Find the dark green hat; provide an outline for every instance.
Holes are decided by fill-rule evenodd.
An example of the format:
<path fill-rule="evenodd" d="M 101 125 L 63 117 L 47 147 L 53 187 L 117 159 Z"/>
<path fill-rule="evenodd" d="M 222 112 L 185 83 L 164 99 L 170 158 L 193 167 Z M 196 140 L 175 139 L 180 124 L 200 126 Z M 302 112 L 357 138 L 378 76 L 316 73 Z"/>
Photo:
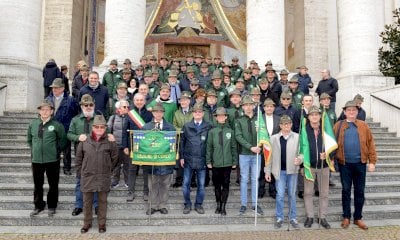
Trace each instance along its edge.
<path fill-rule="evenodd" d="M 280 118 L 280 124 L 288 123 L 292 123 L 292 119 L 287 115 L 282 115 Z"/>
<path fill-rule="evenodd" d="M 215 112 L 214 114 L 215 116 L 220 115 L 225 115 L 226 117 L 227 114 L 226 109 L 223 107 L 218 107 Z"/>
<path fill-rule="evenodd" d="M 192 108 L 192 110 L 193 112 L 198 111 L 204 111 L 203 108 L 203 107 L 202 103 L 196 103 Z"/>
<path fill-rule="evenodd" d="M 343 108 L 344 111 L 347 107 L 357 107 L 357 105 L 356 101 L 352 100 L 347 102 L 346 103 L 344 107 Z"/>
<path fill-rule="evenodd" d="M 60 88 L 65 87 L 64 82 L 63 84 L 63 79 L 59 78 L 55 78 L 53 82 L 50 86 L 51 87 Z"/>
<path fill-rule="evenodd" d="M 43 99 L 41 103 L 37 108 L 37 109 L 41 109 L 43 107 L 51 107 L 49 108 L 54 109 L 53 103 L 51 101 L 44 99 L 44 101 Z"/>
<path fill-rule="evenodd" d="M 248 95 L 247 95 L 243 97 L 241 103 L 241 105 L 250 104 L 254 104 L 254 102 L 252 98 Z"/>
<path fill-rule="evenodd" d="M 156 111 L 160 111 L 165 112 L 165 110 L 163 104 L 159 102 L 158 102 L 153 106 L 152 111 L 152 112 Z"/>
<path fill-rule="evenodd" d="M 107 125 L 107 123 L 103 115 L 95 115 L 93 122 L 92 126 L 93 124 L 93 126 L 100 125 Z"/>

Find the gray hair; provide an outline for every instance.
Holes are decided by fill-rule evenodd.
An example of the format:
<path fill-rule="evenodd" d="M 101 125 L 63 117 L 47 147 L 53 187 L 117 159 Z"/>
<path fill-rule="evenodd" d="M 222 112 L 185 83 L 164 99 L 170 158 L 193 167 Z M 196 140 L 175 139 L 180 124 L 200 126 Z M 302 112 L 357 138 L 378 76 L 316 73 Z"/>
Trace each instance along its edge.
<path fill-rule="evenodd" d="M 120 108 L 120 105 L 123 103 L 127 103 L 129 107 L 129 102 L 126 100 L 120 100 L 116 102 L 115 105 L 116 108 Z"/>

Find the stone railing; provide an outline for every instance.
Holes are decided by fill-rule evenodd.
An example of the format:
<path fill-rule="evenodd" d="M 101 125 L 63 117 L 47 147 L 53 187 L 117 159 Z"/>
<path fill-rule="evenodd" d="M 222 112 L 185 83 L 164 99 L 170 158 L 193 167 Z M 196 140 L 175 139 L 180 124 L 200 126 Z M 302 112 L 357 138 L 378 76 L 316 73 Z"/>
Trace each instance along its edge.
<path fill-rule="evenodd" d="M 388 127 L 390 132 L 396 132 L 398 138 L 400 135 L 400 86 L 396 86 L 396 87 L 388 89 L 376 91 L 371 93 L 371 116 L 374 121 L 381 122 L 382 126 Z"/>
<path fill-rule="evenodd" d="M 4 112 L 6 105 L 5 107 L 6 99 L 6 90 L 7 84 L 0 82 L 0 116 L 3 116 Z"/>

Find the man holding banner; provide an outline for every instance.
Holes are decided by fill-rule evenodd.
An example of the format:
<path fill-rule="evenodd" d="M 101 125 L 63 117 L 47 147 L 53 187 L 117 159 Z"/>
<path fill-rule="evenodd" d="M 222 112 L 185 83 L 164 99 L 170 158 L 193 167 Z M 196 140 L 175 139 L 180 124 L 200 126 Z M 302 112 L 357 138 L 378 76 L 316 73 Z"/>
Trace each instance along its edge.
<path fill-rule="evenodd" d="M 146 96 L 141 93 L 136 93 L 133 98 L 133 105 L 130 109 L 128 113 L 128 124 L 124 126 L 127 128 L 123 130 L 123 137 L 124 151 L 126 155 L 129 155 L 131 149 L 130 148 L 129 134 L 128 130 L 141 130 L 145 124 L 152 120 L 152 114 L 147 110 L 145 106 L 146 102 Z M 132 202 L 135 197 L 135 190 L 137 171 L 139 170 L 139 166 L 135 165 L 131 162 L 129 166 L 128 175 L 128 187 L 127 202 Z M 143 170 L 143 177 L 144 181 L 143 196 L 144 201 L 147 201 L 149 192 L 148 187 L 148 178 L 147 171 Z"/>
<path fill-rule="evenodd" d="M 172 161 L 172 165 L 161 165 L 155 158 L 156 162 L 154 162 L 152 167 L 147 168 L 149 176 L 148 177 L 148 183 L 150 198 L 149 206 L 146 212 L 147 215 L 151 215 L 158 211 L 162 214 L 168 214 L 168 211 L 166 207 L 169 196 L 169 188 L 171 183 L 174 165 L 175 165 L 175 160 Z M 164 114 L 164 108 L 162 103 L 156 103 L 152 109 L 153 120 L 143 126 L 143 130 L 175 131 L 174 126 L 168 122 L 163 118 Z M 175 136 L 175 132 L 173 135 Z"/>
<path fill-rule="evenodd" d="M 323 113 L 324 117 L 321 125 L 321 113 L 319 107 L 313 105 L 309 110 L 307 118 L 309 119 L 306 124 L 302 126 L 301 137 L 301 141 L 308 141 L 309 150 L 309 154 L 304 154 L 303 165 L 304 163 L 304 199 L 306 214 L 306 219 L 304 223 L 304 228 L 309 228 L 313 225 L 314 215 L 313 197 L 314 187 L 314 180 L 317 178 L 319 194 L 318 213 L 319 224 L 325 228 L 330 230 L 330 226 L 326 219 L 328 205 L 329 183 L 329 177 L 330 167 L 334 172 L 334 168 L 328 155 L 337 148 L 337 145 L 329 119 L 326 112 Z"/>

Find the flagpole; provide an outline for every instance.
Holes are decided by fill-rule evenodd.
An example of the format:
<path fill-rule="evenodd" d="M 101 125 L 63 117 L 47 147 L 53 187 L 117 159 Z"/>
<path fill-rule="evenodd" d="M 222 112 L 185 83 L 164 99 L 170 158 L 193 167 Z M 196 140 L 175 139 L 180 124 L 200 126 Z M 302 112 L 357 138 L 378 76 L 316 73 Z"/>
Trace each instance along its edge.
<path fill-rule="evenodd" d="M 259 176 L 258 178 L 259 171 L 258 167 L 259 153 L 257 153 L 256 156 L 256 192 L 255 209 L 255 222 L 254 226 L 257 226 L 257 216 L 258 198 L 258 186 Z M 260 124 L 259 120 L 260 114 L 260 107 L 258 103 L 257 104 L 257 132 L 256 130 L 257 138 L 257 146 L 258 148 L 259 138 Z"/>

